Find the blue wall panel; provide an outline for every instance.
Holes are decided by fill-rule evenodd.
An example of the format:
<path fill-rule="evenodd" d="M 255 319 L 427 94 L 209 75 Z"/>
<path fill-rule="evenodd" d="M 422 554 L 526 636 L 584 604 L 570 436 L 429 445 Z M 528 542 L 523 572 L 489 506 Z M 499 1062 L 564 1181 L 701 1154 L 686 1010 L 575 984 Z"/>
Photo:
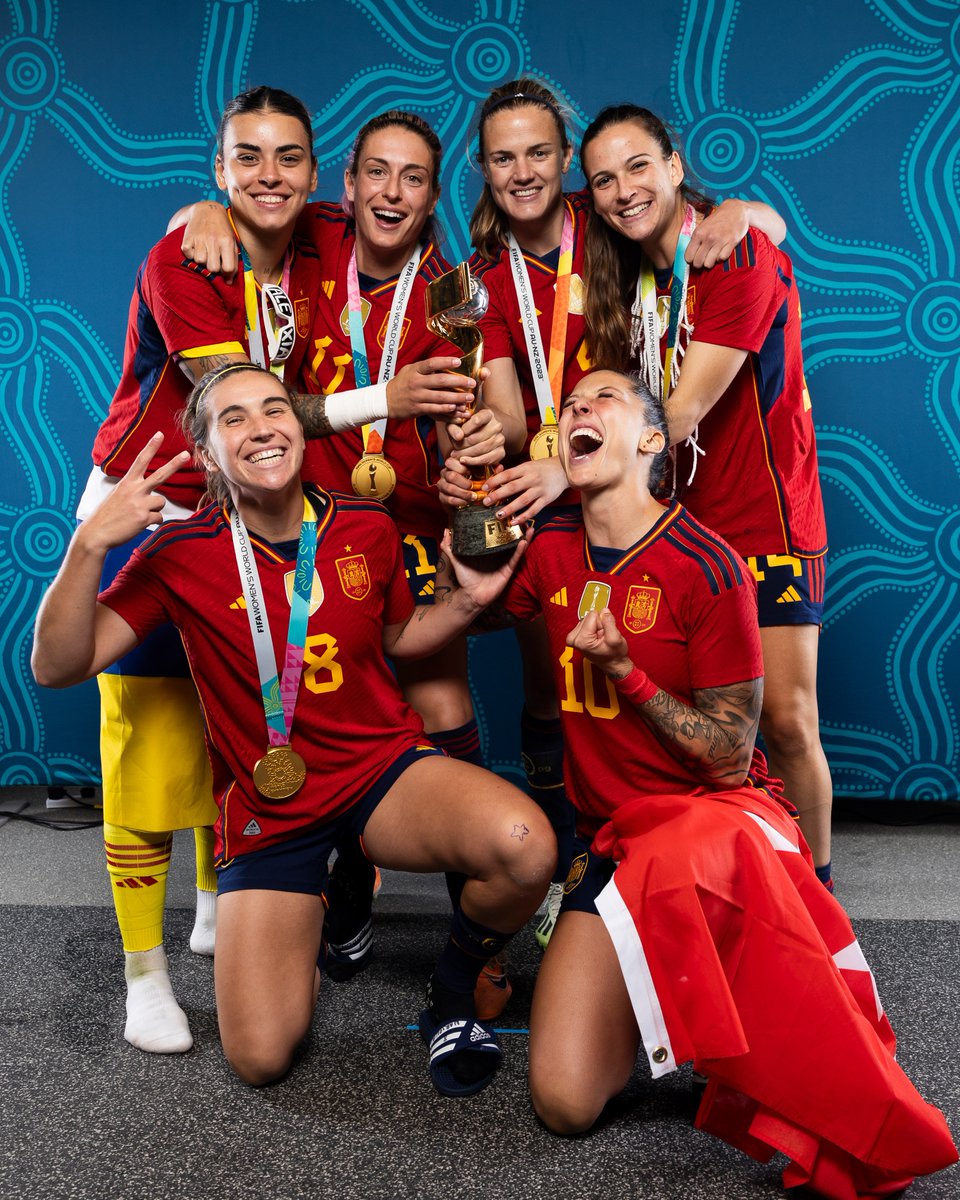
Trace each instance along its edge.
<path fill-rule="evenodd" d="M 67 694 L 39 693 L 27 671 L 32 616 L 66 544 L 93 437 L 117 378 L 127 304 L 137 265 L 179 203 L 211 194 L 212 133 L 223 101 L 243 87 L 267 81 L 302 95 L 315 113 L 321 196 L 339 196 L 344 157 L 360 121 L 389 105 L 415 108 L 435 123 L 447 148 L 442 209 L 452 258 L 466 252 L 466 222 L 478 184 L 464 151 L 477 105 L 490 87 L 527 69 L 553 83 L 570 104 L 576 131 L 603 103 L 633 98 L 666 114 L 683 131 L 693 166 L 713 191 L 763 197 L 784 212 L 803 290 L 808 374 L 818 425 L 831 543 L 820 687 L 825 742 L 839 795 L 956 800 L 958 793 L 960 574 L 960 283 L 957 193 L 960 110 L 960 11 L 955 0 L 809 0 L 802 4 L 695 0 L 627 9 L 622 3 L 501 0 L 433 4 L 378 0 L 169 0 L 162 6 L 135 0 L 10 0 L 0 23 L 0 503 L 0 704 L 0 785 L 96 777 L 96 692 L 92 684 Z M 488 755 L 499 770 L 515 771 L 517 674 L 512 638 L 504 634 L 472 655 L 471 668 Z"/>

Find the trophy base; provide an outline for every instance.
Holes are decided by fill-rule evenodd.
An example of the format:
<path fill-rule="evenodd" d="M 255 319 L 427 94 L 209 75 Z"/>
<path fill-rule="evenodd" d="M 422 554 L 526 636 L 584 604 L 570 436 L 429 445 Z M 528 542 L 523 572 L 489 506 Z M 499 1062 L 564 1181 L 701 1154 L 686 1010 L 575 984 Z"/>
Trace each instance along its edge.
<path fill-rule="evenodd" d="M 453 517 L 452 550 L 457 557 L 469 558 L 510 552 L 523 535 L 522 529 L 517 525 L 509 525 L 497 518 L 490 510 L 479 504 L 468 504 L 456 510 Z"/>

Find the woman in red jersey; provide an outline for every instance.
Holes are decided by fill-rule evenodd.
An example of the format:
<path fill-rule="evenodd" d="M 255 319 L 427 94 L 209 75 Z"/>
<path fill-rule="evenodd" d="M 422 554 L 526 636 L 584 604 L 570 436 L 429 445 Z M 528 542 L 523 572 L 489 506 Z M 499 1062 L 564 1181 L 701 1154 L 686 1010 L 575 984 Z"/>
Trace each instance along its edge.
<path fill-rule="evenodd" d="M 538 975 L 531 1015 L 530 1082 L 534 1108 L 550 1130 L 567 1135 L 586 1132 L 627 1084 L 640 1054 L 656 1079 L 690 1060 L 707 1081 L 696 1124 L 764 1162 L 779 1150 L 790 1159 L 783 1182 L 835 1200 L 894 1195 L 916 1175 L 944 1168 L 958 1157 L 942 1115 L 922 1100 L 894 1060 L 894 1039 L 866 962 L 843 910 L 818 881 L 794 815 L 754 744 L 764 685 L 755 581 L 737 553 L 675 500 L 656 500 L 669 442 L 662 407 L 638 377 L 600 369 L 582 378 L 563 403 L 558 429 L 560 461 L 582 504 L 544 516 L 505 597 L 513 619 L 545 618 L 562 714 L 567 789 L 576 809 L 579 836 L 559 918 Z"/>
<path fill-rule="evenodd" d="M 591 367 L 583 314 L 586 233 L 592 207 L 589 191 L 564 192 L 563 185 L 574 151 L 558 96 L 537 79 L 523 77 L 494 88 L 479 110 L 477 161 L 485 183 L 471 218 L 470 233 L 476 251 L 470 269 L 486 285 L 491 303 L 481 327 L 489 376 L 483 387 L 484 403 L 497 411 L 508 437 L 506 468 L 489 482 L 487 502 L 507 519 L 526 519 L 565 486 L 556 455 L 556 419 L 561 399 Z M 562 782 L 562 740 L 541 622 L 517 628 L 523 663 L 525 706 L 521 718 L 521 749 L 531 791 L 551 817 L 559 841 L 558 873 L 537 938 L 545 946 L 559 906 L 572 821 Z M 779 239 L 786 233 L 781 219 L 765 205 L 731 199 L 699 227 L 689 249 L 691 262 L 710 265 L 731 251 L 752 223 L 762 225 Z M 464 500 L 467 493 L 453 489 L 453 499 Z"/>
<path fill-rule="evenodd" d="M 430 604 L 436 584 L 436 568 L 447 515 L 437 496 L 441 439 L 447 436 L 447 424 L 427 408 L 414 409 L 413 402 L 432 388 L 441 401 L 461 400 L 474 381 L 449 374 L 451 348 L 426 327 L 424 315 L 424 289 L 449 268 L 440 253 L 433 218 L 440 192 L 441 145 L 433 129 L 416 114 L 393 109 L 369 120 L 358 132 L 344 176 L 344 201 L 307 204 L 297 231 L 311 246 L 319 272 L 304 370 L 308 390 L 320 396 L 298 398 L 308 437 L 331 433 L 331 420 L 338 420 L 334 435 L 309 441 L 304 477 L 321 481 L 326 488 L 381 499 L 393 516 L 403 540 L 405 575 L 417 603 Z M 404 695 L 421 716 L 432 742 L 465 761 L 481 763 L 479 736 L 468 685 L 466 640 L 461 636 L 434 658 L 396 664 Z M 345 847 L 333 876 L 329 931 L 332 948 L 329 970 L 343 977 L 367 964 L 371 947 L 370 896 L 373 867 L 354 847 Z M 197 205 L 183 236 L 184 250 L 208 267 L 228 272 L 236 265 L 220 205 Z M 480 411 L 449 435 L 465 444 L 470 462 L 485 463 L 500 455 L 504 437 L 489 411 Z M 438 415 L 451 418 L 449 405 Z"/>
<path fill-rule="evenodd" d="M 186 451 L 154 468 L 162 434 L 151 438 L 112 493 L 79 528 L 38 615 L 32 664 L 39 683 L 66 687 L 102 670 L 165 620 L 179 629 L 203 705 L 217 801 L 218 932 L 215 966 L 218 1014 L 225 1054 L 242 1080 L 258 1086 L 282 1077 L 310 1023 L 317 993 L 327 862 L 337 842 L 362 835 L 369 853 L 389 868 L 423 871 L 456 870 L 467 877 L 419 1024 L 430 1050 L 430 1077 L 445 1095 L 469 1095 L 488 1084 L 501 1058 L 495 1036 L 473 1016 L 473 988 L 482 965 L 538 907 L 555 862 L 555 843 L 547 820 L 526 797 L 496 776 L 436 751 L 424 738 L 422 721 L 402 699 L 385 656 L 401 659 L 434 652 L 465 628 L 510 575 L 516 558 L 493 573 L 473 573 L 441 556 L 434 606 L 415 608 L 403 577 L 401 542 L 387 511 L 377 502 L 300 485 L 305 438 L 288 390 L 274 375 L 248 363 L 230 363 L 207 374 L 192 392 L 184 420 L 216 501 L 189 519 L 165 523 L 141 545 L 109 588 L 97 595 L 105 554 L 157 520 L 164 501 L 157 489 L 186 462 Z"/>
<path fill-rule="evenodd" d="M 604 365 L 638 364 L 649 387 L 662 397 L 675 450 L 673 487 L 690 511 L 730 542 L 747 561 L 757 580 L 766 681 L 761 730 L 773 769 L 800 811 L 801 826 L 824 884 L 830 884 L 831 779 L 819 738 L 816 680 L 823 593 L 826 534 L 810 402 L 804 379 L 800 335 L 800 306 L 792 263 L 762 233 L 750 229 L 726 262 L 699 269 L 687 263 L 684 248 L 710 206 L 684 182 L 685 168 L 662 121 L 647 110 L 630 105 L 603 110 L 584 134 L 582 161 L 599 220 L 591 229 L 587 254 L 588 288 L 585 308 L 589 343 Z"/>
<path fill-rule="evenodd" d="M 93 448 L 94 466 L 77 515 L 83 520 L 110 493 L 159 429 L 171 454 L 185 445 L 176 420 L 194 381 L 215 363 L 251 357 L 296 384 L 307 345 L 302 319 L 315 285 L 313 260 L 293 231 L 317 179 L 309 114 L 297 97 L 264 86 L 233 98 L 222 113 L 217 136 L 216 177 L 231 201 L 231 241 L 241 249 L 246 269 L 231 283 L 185 264 L 177 235 L 165 237 L 150 251 L 139 271 L 128 320 L 122 376 Z M 163 628 L 100 676 L 104 835 L 111 887 L 124 947 L 127 988 L 125 1038 L 141 1050 L 163 1053 L 187 1051 L 193 1043 L 188 1023 L 173 994 L 163 944 L 164 895 L 174 829 L 194 828 L 197 851 L 197 919 L 189 944 L 197 953 L 214 954 L 214 878 L 210 827 L 216 815 L 196 693 L 176 631 Z M 185 460 L 158 485 L 167 518 L 188 516 L 203 499 L 204 474 Z M 117 572 L 146 533 L 137 531 L 128 545 L 113 548 L 106 560 L 104 584 Z"/>

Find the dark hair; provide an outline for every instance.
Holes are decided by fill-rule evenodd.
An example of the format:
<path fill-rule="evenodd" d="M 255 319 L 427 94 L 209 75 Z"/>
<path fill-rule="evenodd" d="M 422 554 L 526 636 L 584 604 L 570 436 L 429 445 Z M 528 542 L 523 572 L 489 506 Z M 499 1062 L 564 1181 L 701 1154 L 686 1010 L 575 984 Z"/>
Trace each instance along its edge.
<path fill-rule="evenodd" d="M 644 418 L 648 425 L 661 432 L 664 438 L 664 447 L 654 458 L 651 463 L 648 485 L 650 492 L 655 495 L 661 495 L 664 491 L 668 463 L 670 456 L 670 439 L 668 425 L 662 402 L 650 389 L 638 371 L 624 372 L 624 378 L 628 380 L 635 395 L 642 404 Z"/>
<path fill-rule="evenodd" d="M 641 268 L 642 250 L 639 245 L 610 228 L 601 218 L 591 215 L 585 239 L 584 275 L 586 282 L 584 306 L 586 337 L 592 360 L 596 365 L 616 369 L 625 367 L 630 357 L 631 324 L 630 311 L 633 290 Z M 714 201 L 690 181 L 692 176 L 679 148 L 679 140 L 667 124 L 650 110 L 632 103 L 605 107 L 586 129 L 582 141 L 580 157 L 582 168 L 589 145 L 603 132 L 613 126 L 628 122 L 639 124 L 658 145 L 665 160 L 675 152 L 680 154 L 685 176 L 678 189 L 684 200 L 701 210 L 710 209 Z"/>
<path fill-rule="evenodd" d="M 485 160 L 484 132 L 487 120 L 496 112 L 513 110 L 526 106 L 540 107 L 549 113 L 555 125 L 561 148 L 564 153 L 572 147 L 558 99 L 545 85 L 530 77 L 522 77 L 494 88 L 480 109 L 477 130 L 478 148 L 475 161 L 483 168 Z M 503 247 L 508 244 L 509 226 L 506 214 L 497 206 L 488 183 L 484 181 L 482 191 L 470 219 L 470 235 L 472 243 L 480 255 L 489 261 L 495 260 Z"/>
<path fill-rule="evenodd" d="M 278 376 L 253 363 L 245 361 L 233 361 L 208 370 L 197 382 L 187 398 L 186 405 L 179 415 L 179 425 L 188 443 L 194 450 L 194 463 L 203 467 L 200 451 L 209 445 L 209 417 L 206 403 L 210 393 L 216 389 L 226 376 L 239 372 L 255 372 L 270 379 L 280 386 L 286 395 L 296 416 L 300 419 L 289 388 Z M 206 494 L 213 502 L 224 503 L 230 499 L 229 489 L 222 473 L 206 471 Z"/>
<path fill-rule="evenodd" d="M 316 161 L 313 149 L 313 133 L 310 115 L 305 105 L 296 97 L 286 91 L 262 85 L 235 96 L 226 105 L 221 115 L 217 131 L 217 154 L 222 158 L 225 133 L 229 121 L 236 116 L 249 113 L 262 112 L 273 112 L 293 117 L 303 125 L 312 162 Z"/>
<path fill-rule="evenodd" d="M 425 142 L 432 155 L 431 174 L 431 188 L 436 195 L 440 189 L 440 174 L 442 154 L 442 146 L 437 134 L 424 118 L 407 110 L 392 109 L 373 117 L 362 126 L 357 135 L 352 148 L 347 169 L 354 178 L 367 140 L 373 134 L 391 128 L 401 128 L 417 135 Z M 432 215 L 425 224 L 427 235 L 435 244 L 442 240 L 442 232 L 438 221 Z M 340 203 L 349 216 L 353 216 L 352 204 L 344 197 Z"/>

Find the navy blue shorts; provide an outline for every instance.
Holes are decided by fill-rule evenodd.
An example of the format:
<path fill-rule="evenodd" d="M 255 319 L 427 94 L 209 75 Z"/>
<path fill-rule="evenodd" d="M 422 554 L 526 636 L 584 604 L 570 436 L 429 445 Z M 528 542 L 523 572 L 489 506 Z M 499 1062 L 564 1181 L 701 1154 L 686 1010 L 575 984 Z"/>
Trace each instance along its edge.
<path fill-rule="evenodd" d="M 761 628 L 786 625 L 822 625 L 824 607 L 825 561 L 823 557 L 807 558 L 779 554 L 746 558 L 747 563 L 757 582 L 759 624 Z"/>
<path fill-rule="evenodd" d="M 599 915 L 594 900 L 606 886 L 615 871 L 617 865 L 613 860 L 596 855 L 582 838 L 575 837 L 573 841 L 573 854 L 569 871 L 564 887 L 564 893 L 560 912 L 577 911 Z"/>
<path fill-rule="evenodd" d="M 429 756 L 444 755 L 443 751 L 431 746 L 418 745 L 404 752 L 388 767 L 361 798 L 331 821 L 312 827 L 300 835 L 262 849 L 237 856 L 225 864 L 217 867 L 218 895 L 233 891 L 257 889 L 318 895 L 324 892 L 328 876 L 328 863 L 333 851 L 338 845 L 361 836 L 371 816 L 383 798 L 403 772 L 416 761 Z"/>
<path fill-rule="evenodd" d="M 405 574 L 412 596 L 417 604 L 433 605 L 437 565 L 440 553 L 439 543 L 436 538 L 418 534 L 401 534 Z"/>

